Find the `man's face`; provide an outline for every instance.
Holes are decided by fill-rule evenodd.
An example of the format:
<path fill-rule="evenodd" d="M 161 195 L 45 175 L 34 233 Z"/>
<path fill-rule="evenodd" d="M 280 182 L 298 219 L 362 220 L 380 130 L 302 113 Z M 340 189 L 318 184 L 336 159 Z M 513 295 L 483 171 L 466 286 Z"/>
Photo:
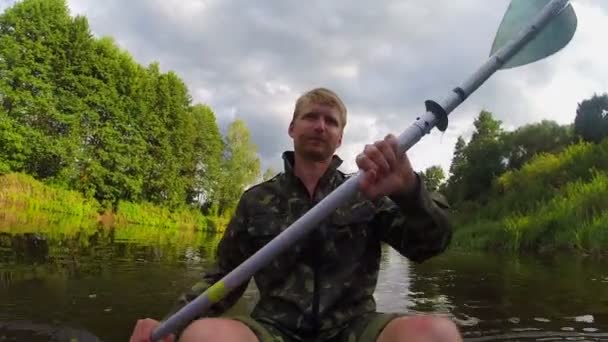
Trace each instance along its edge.
<path fill-rule="evenodd" d="M 342 138 L 343 130 L 338 109 L 327 105 L 311 104 L 306 104 L 302 109 L 300 113 L 289 126 L 289 135 L 294 141 L 294 152 L 306 159 L 316 161 L 324 161 L 332 157 L 336 149 L 340 146 Z"/>

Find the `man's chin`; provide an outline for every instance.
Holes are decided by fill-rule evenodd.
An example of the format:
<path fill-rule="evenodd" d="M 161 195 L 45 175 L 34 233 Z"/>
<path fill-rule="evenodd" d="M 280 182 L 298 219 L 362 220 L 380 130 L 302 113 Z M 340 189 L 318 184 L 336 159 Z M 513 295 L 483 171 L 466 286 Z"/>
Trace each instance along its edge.
<path fill-rule="evenodd" d="M 309 150 L 304 150 L 306 151 L 301 151 L 301 155 L 307 160 L 318 162 L 326 161 L 327 160 L 333 156 L 333 153 L 329 151 Z"/>

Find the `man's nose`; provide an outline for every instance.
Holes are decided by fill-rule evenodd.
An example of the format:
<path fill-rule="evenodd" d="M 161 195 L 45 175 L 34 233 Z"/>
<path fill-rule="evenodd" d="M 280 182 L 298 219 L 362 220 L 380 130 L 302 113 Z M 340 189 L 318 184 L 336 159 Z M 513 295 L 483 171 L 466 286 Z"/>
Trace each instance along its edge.
<path fill-rule="evenodd" d="M 326 123 L 324 119 L 322 118 L 320 118 L 315 121 L 315 130 L 322 131 L 324 131 L 326 128 Z"/>

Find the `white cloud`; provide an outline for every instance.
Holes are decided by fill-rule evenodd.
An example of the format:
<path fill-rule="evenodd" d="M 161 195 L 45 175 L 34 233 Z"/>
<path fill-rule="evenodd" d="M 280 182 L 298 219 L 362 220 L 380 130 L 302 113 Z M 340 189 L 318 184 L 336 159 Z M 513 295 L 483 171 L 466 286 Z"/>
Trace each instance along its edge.
<path fill-rule="evenodd" d="M 331 74 L 334 76 L 338 78 L 353 79 L 357 78 L 357 77 L 359 73 L 359 68 L 357 64 L 357 63 L 352 62 L 346 64 L 338 65 L 331 67 L 330 66 Z"/>

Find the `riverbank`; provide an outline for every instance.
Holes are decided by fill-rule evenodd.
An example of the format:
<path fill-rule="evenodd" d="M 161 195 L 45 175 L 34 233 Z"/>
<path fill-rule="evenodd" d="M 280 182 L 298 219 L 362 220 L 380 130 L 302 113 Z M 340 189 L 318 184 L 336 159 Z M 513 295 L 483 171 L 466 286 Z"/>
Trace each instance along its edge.
<path fill-rule="evenodd" d="M 560 154 L 545 154 L 538 156 L 518 170 L 506 173 L 497 179 L 491 200 L 485 205 L 462 206 L 455 213 L 455 234 L 451 248 L 459 250 L 476 250 L 518 252 L 545 252 L 568 251 L 585 254 L 600 255 L 608 254 L 608 172 L 608 139 L 600 144 L 583 143 L 572 145 Z"/>
<path fill-rule="evenodd" d="M 226 224 L 226 219 L 222 217 L 207 217 L 194 208 L 183 208 L 172 210 L 147 203 L 118 202 L 116 210 L 103 208 L 97 200 L 85 198 L 79 192 L 58 188 L 41 182 L 28 175 L 19 173 L 11 173 L 0 176 L 0 211 L 5 222 L 21 220 L 44 222 L 69 221 L 76 225 L 89 225 L 94 224 L 110 227 L 135 226 L 188 229 L 215 232 L 222 231 Z"/>
<path fill-rule="evenodd" d="M 540 253 L 562 251 L 598 255 L 608 253 L 608 173 L 602 170 L 608 169 L 596 163 L 605 155 L 608 162 L 608 142 L 599 145 L 585 144 L 575 145 L 558 155 L 545 155 L 538 157 L 517 171 L 507 173 L 498 179 L 495 191 L 500 194 L 485 206 L 476 206 L 457 210 L 454 216 L 455 235 L 450 248 L 454 250 L 467 250 Z M 173 210 L 144 203 L 119 202 L 115 210 L 104 210 L 96 200 L 86 198 L 77 192 L 54 187 L 41 182 L 28 175 L 17 173 L 12 173 L 0 176 L 0 218 L 5 228 L 13 222 L 27 222 L 31 225 L 56 227 L 60 222 L 64 232 L 69 227 L 98 226 L 117 228 L 127 227 L 131 233 L 139 229 L 184 229 L 211 232 L 222 232 L 229 218 L 205 216 L 195 209 L 187 208 Z"/>
<path fill-rule="evenodd" d="M 539 252 L 572 251 L 596 255 L 608 253 L 608 187 L 608 175 L 603 173 L 598 175 L 590 182 L 575 182 L 566 187 L 561 195 L 538 205 L 538 209 L 532 212 L 510 214 L 498 219 L 481 219 L 477 221 L 463 224 L 456 227 L 452 248 L 463 250 L 490 250 L 510 252 Z"/>

